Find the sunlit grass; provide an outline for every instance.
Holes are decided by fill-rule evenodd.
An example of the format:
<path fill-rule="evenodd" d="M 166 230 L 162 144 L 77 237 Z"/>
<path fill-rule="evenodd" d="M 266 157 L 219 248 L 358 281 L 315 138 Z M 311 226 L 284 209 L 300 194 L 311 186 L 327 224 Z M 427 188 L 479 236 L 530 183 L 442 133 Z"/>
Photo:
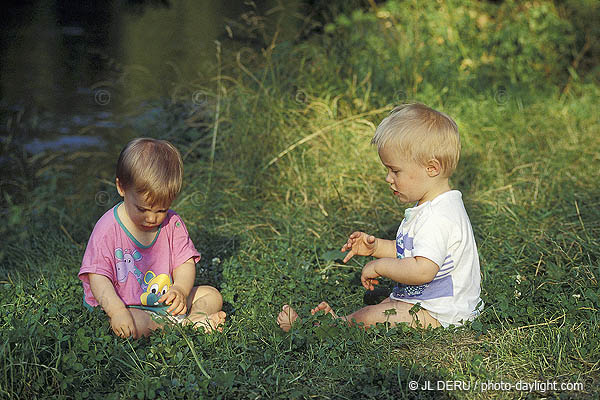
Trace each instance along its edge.
<path fill-rule="evenodd" d="M 133 398 L 202 396 L 288 398 L 426 397 L 502 398 L 555 396 L 559 393 L 500 391 L 410 391 L 408 381 L 514 382 L 554 381 L 584 383 L 584 391 L 563 393 L 567 396 L 592 398 L 598 395 L 600 341 L 598 335 L 598 272 L 600 206 L 597 172 L 600 150 L 597 83 L 590 79 L 543 82 L 545 75 L 536 70 L 527 84 L 510 84 L 510 76 L 489 76 L 464 87 L 469 71 L 457 69 L 446 91 L 437 90 L 442 60 L 425 69 L 426 52 L 410 62 L 423 69 L 405 68 L 396 84 L 382 85 L 386 71 L 363 59 L 344 64 L 353 54 L 366 54 L 386 23 L 384 12 L 376 22 L 358 22 L 371 42 L 347 50 L 347 59 L 323 45 L 350 34 L 342 30 L 331 37 L 317 37 L 293 47 L 286 43 L 263 51 L 243 51 L 241 57 L 224 52 L 224 67 L 219 86 L 214 81 L 186 89 L 206 93 L 206 108 L 185 108 L 184 118 L 177 103 L 163 111 L 173 120 L 173 129 L 163 136 L 175 142 L 186 156 L 184 189 L 173 206 L 184 218 L 203 259 L 198 266 L 198 282 L 221 288 L 229 317 L 224 333 L 206 336 L 188 329 L 170 329 L 138 341 L 124 341 L 113 336 L 102 312 L 87 313 L 81 305 L 82 290 L 76 276 L 87 238 L 95 221 L 109 205 L 97 203 L 99 191 L 114 196 L 110 175 L 88 183 L 87 192 L 74 193 L 50 176 L 64 170 L 65 161 L 44 162 L 37 181 L 15 176 L 30 191 L 30 203 L 6 202 L 28 225 L 17 218 L 5 227 L 2 266 L 0 396 L 10 398 L 39 396 Z M 391 239 L 401 219 L 403 207 L 390 196 L 375 149 L 369 143 L 377 124 L 399 100 L 419 100 L 456 118 L 463 142 L 461 161 L 451 184 L 462 192 L 477 237 L 482 267 L 482 296 L 487 308 L 477 322 L 465 328 L 421 331 L 383 326 L 368 330 L 330 325 L 326 318 L 317 317 L 324 329 L 313 326 L 313 317 L 287 335 L 279 330 L 274 320 L 283 303 L 293 304 L 304 316 L 318 301 L 327 300 L 342 314 L 364 305 L 358 278 L 364 257 L 343 265 L 325 254 L 338 248 L 355 228 Z M 221 104 L 214 162 L 210 156 L 218 86 Z M 398 49 L 382 55 L 409 54 L 410 43 Z M 440 8 L 438 18 L 452 18 L 449 8 Z M 465 51 L 475 51 L 478 45 L 464 41 Z"/>

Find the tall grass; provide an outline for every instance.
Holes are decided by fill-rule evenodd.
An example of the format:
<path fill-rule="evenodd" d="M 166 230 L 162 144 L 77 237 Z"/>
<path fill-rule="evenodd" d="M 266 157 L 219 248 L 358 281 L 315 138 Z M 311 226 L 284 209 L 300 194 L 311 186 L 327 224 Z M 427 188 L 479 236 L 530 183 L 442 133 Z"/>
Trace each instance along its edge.
<path fill-rule="evenodd" d="M 198 282 L 221 288 L 229 317 L 224 333 L 209 335 L 169 327 L 145 340 L 133 341 L 114 338 L 101 312 L 86 313 L 81 306 L 81 289 L 76 275 L 90 228 L 106 207 L 91 207 L 99 191 L 114 193 L 105 176 L 88 184 L 87 193 L 62 195 L 51 179 L 32 192 L 31 203 L 9 200 L 7 209 L 22 213 L 5 227 L 2 266 L 0 396 L 8 398 L 37 397 L 151 398 L 204 396 L 219 397 L 335 398 L 542 397 L 546 396 L 597 397 L 599 376 L 598 300 L 600 195 L 596 170 L 600 150 L 597 76 L 588 62 L 578 71 L 574 61 L 583 46 L 562 8 L 549 2 L 487 4 L 456 1 L 434 2 L 391 2 L 338 16 L 319 33 L 297 43 L 275 41 L 262 51 L 222 46 L 223 67 L 219 81 L 186 88 L 191 94 L 202 89 L 212 107 L 199 109 L 175 102 L 165 107 L 164 116 L 172 121 L 172 129 L 154 134 L 174 141 L 186 156 L 185 187 L 173 207 L 182 215 L 203 258 L 198 267 Z M 349 312 L 369 301 L 357 281 L 364 258 L 342 265 L 334 252 L 354 228 L 393 238 L 404 208 L 390 197 L 375 150 L 368 144 L 376 126 L 396 102 L 420 101 L 447 112 L 458 121 L 464 148 L 452 185 L 462 191 L 475 230 L 481 258 L 484 313 L 476 322 L 460 329 L 418 331 L 403 327 L 380 326 L 368 331 L 332 324 L 324 317 L 306 317 L 303 325 L 283 335 L 274 319 L 282 304 L 290 303 L 303 313 L 325 298 L 340 312 Z M 470 383 L 551 381 L 584 384 L 583 390 L 521 391 L 411 391 L 408 382 L 449 381 Z M 46 174 L 57 173 L 59 164 L 47 163 Z M 218 134 L 212 159 L 212 134 L 218 121 Z"/>

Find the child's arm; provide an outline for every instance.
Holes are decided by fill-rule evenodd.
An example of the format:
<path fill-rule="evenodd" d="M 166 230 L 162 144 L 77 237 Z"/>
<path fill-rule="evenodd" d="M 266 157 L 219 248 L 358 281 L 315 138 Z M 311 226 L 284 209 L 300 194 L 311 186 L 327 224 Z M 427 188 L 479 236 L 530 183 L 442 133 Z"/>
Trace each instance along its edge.
<path fill-rule="evenodd" d="M 196 271 L 194 259 L 190 258 L 184 263 L 177 267 L 173 271 L 173 284 L 167 293 L 161 297 L 158 301 L 170 306 L 167 310 L 167 312 L 173 315 L 185 314 L 187 311 L 187 299 L 194 285 Z"/>
<path fill-rule="evenodd" d="M 125 338 L 132 336 L 136 338 L 138 337 L 133 318 L 123 302 L 118 296 L 110 279 L 103 275 L 91 273 L 87 273 L 92 293 L 109 318 L 112 330 L 118 336 Z"/>
<path fill-rule="evenodd" d="M 341 249 L 342 252 L 349 251 L 343 261 L 345 263 L 355 255 L 366 256 L 373 256 L 377 258 L 392 257 L 396 257 L 396 246 L 395 241 L 381 239 L 363 232 L 356 231 L 351 234 L 346 242 Z"/>
<path fill-rule="evenodd" d="M 373 290 L 375 284 L 378 284 L 377 278 L 382 276 L 403 284 L 412 285 L 419 285 L 431 282 L 435 277 L 439 270 L 439 266 L 427 258 L 418 256 L 416 257 L 408 257 L 400 259 L 396 258 L 383 258 L 369 262 L 363 268 L 361 278 L 361 282 L 364 287 L 369 290 Z"/>

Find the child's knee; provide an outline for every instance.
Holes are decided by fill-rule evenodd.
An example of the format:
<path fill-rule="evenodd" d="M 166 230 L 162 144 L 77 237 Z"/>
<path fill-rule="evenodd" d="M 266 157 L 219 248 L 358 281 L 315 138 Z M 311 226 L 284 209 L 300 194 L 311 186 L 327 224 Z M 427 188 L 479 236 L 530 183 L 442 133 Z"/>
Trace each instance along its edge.
<path fill-rule="evenodd" d="M 208 306 L 213 306 L 210 308 L 216 307 L 219 311 L 221 308 L 223 303 L 223 299 L 221 293 L 215 288 L 211 286 L 200 286 L 196 288 L 195 297 L 194 295 L 193 304 L 200 300 L 202 304 L 203 303 Z"/>
<path fill-rule="evenodd" d="M 218 304 L 219 308 L 221 308 L 223 303 L 223 299 L 221 293 L 215 288 L 211 286 L 208 286 L 207 295 L 214 303 Z"/>

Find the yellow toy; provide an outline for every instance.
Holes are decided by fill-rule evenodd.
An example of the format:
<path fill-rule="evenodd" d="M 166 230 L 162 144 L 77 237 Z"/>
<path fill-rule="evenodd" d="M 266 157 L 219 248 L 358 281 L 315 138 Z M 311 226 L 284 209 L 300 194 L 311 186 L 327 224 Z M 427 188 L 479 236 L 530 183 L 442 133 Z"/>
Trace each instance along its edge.
<path fill-rule="evenodd" d="M 140 297 L 142 305 L 155 306 L 160 304 L 158 301 L 169 289 L 172 285 L 172 282 L 170 276 L 166 274 L 155 275 L 152 271 L 148 271 L 144 276 L 144 282 L 148 285 L 146 290 Z"/>

